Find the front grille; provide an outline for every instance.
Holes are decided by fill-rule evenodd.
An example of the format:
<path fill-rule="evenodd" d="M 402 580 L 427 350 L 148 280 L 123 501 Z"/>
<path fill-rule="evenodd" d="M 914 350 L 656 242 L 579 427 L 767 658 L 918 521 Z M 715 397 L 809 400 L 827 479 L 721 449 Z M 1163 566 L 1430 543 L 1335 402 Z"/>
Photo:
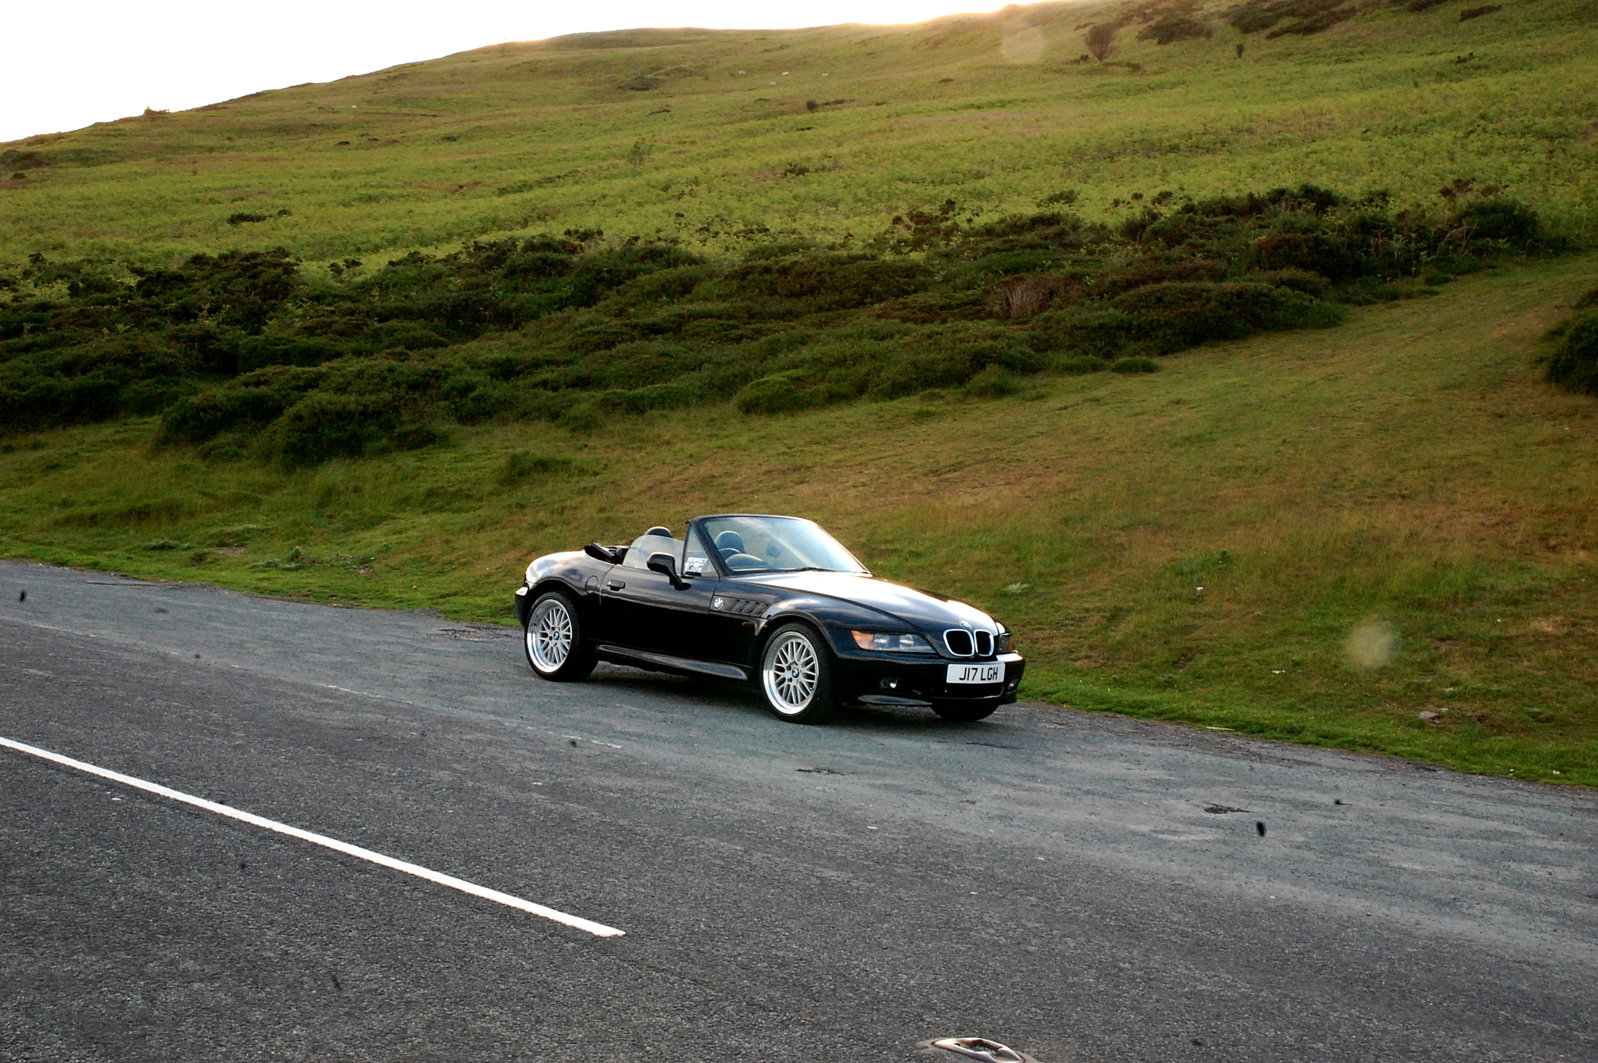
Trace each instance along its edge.
<path fill-rule="evenodd" d="M 945 645 L 951 656 L 958 657 L 985 657 L 992 656 L 994 649 L 994 634 L 986 631 L 972 631 L 964 629 L 949 629 L 944 634 Z"/>

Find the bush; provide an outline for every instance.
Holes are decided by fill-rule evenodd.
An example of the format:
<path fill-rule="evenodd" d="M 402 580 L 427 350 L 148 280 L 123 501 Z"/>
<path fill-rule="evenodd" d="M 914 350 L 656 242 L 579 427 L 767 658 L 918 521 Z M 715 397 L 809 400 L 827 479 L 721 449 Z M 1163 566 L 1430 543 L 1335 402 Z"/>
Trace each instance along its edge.
<path fill-rule="evenodd" d="M 462 424 L 473 424 L 487 420 L 515 405 L 515 391 L 506 383 L 492 379 L 479 371 L 463 370 L 452 374 L 445 382 L 442 389 L 443 398 L 452 416 Z"/>
<path fill-rule="evenodd" d="M 911 335 L 896 341 L 878 343 L 866 363 L 867 390 L 871 396 L 881 399 L 897 398 L 933 389 L 962 387 L 989 367 L 1006 372 L 1035 373 L 1047 366 L 1048 358 L 1030 347 L 1006 338 L 991 338 L 981 334 Z"/>
<path fill-rule="evenodd" d="M 972 395 L 985 398 L 998 398 L 1012 395 L 1020 390 L 1021 384 L 1011 372 L 997 365 L 990 365 L 973 376 L 966 386 L 966 390 Z"/>
<path fill-rule="evenodd" d="M 693 352 L 681 344 L 657 341 L 643 341 L 622 344 L 584 359 L 579 369 L 583 376 L 603 387 L 627 390 L 676 380 L 697 360 Z"/>
<path fill-rule="evenodd" d="M 1159 365 L 1154 359 L 1146 357 L 1128 357 L 1117 360 L 1109 366 L 1111 372 L 1126 374 L 1152 373 L 1158 371 Z"/>
<path fill-rule="evenodd" d="M 41 377 L 0 390 L 0 432 L 25 430 L 102 421 L 114 416 L 122 410 L 122 382 L 112 373 L 96 371 L 79 375 L 54 374 Z"/>
<path fill-rule="evenodd" d="M 1016 320 L 1029 319 L 1046 310 L 1056 302 L 1063 303 L 1080 296 L 1082 286 L 1063 276 L 1045 274 L 1013 276 L 997 284 L 991 289 L 990 299 L 998 316 Z"/>
<path fill-rule="evenodd" d="M 735 398 L 735 403 L 740 411 L 747 414 L 772 414 L 800 410 L 819 404 L 816 390 L 799 370 L 788 370 L 754 380 L 744 387 Z"/>
<path fill-rule="evenodd" d="M 243 342 L 237 356 L 237 364 L 239 372 L 246 372 L 274 365 L 315 366 L 341 357 L 348 353 L 343 344 L 316 337 L 257 337 Z"/>
<path fill-rule="evenodd" d="M 1512 200 L 1492 198 L 1471 204 L 1455 217 L 1456 225 L 1469 230 L 1472 239 L 1497 241 L 1515 250 L 1526 251 L 1532 250 L 1543 236 L 1539 217 L 1536 212 Z"/>
<path fill-rule="evenodd" d="M 1341 233 L 1313 225 L 1285 223 L 1278 228 L 1259 237 L 1251 249 L 1250 260 L 1261 272 L 1292 270 L 1305 273 L 1318 273 L 1336 282 L 1345 282 L 1366 273 L 1363 249 L 1355 245 Z"/>
<path fill-rule="evenodd" d="M 928 280 L 924 266 L 912 260 L 885 259 L 869 254 L 808 254 L 784 259 L 747 261 L 735 270 L 729 278 L 738 296 L 779 300 L 789 305 L 779 311 L 785 314 L 829 311 L 863 307 L 918 291 Z"/>
<path fill-rule="evenodd" d="M 162 443 L 203 443 L 236 428 L 263 428 L 280 416 L 289 403 L 289 396 L 277 389 L 235 386 L 217 391 L 208 391 L 180 399 L 169 408 L 162 418 L 158 441 Z"/>
<path fill-rule="evenodd" d="M 1176 13 L 1167 13 L 1152 23 L 1140 30 L 1137 36 L 1139 40 L 1153 40 L 1161 46 L 1177 41 L 1200 38 L 1209 38 L 1213 31 L 1206 23 Z"/>
<path fill-rule="evenodd" d="M 1589 311 L 1579 315 L 1558 330 L 1558 344 L 1546 367 L 1545 378 L 1563 389 L 1577 393 L 1598 396 L 1598 311 Z"/>
<path fill-rule="evenodd" d="M 1332 286 L 1330 279 L 1319 273 L 1307 270 L 1289 268 L 1249 274 L 1237 279 L 1267 284 L 1300 292 L 1317 299 L 1323 298 L 1331 294 Z"/>
<path fill-rule="evenodd" d="M 1157 284 L 1182 281 L 1195 282 L 1220 280 L 1226 273 L 1226 263 L 1204 258 L 1163 259 L 1140 258 L 1110 269 L 1095 279 L 1094 291 L 1102 297 L 1115 295 Z"/>
<path fill-rule="evenodd" d="M 148 412 L 162 414 L 162 440 L 240 454 L 277 448 L 293 462 L 437 438 L 428 425 L 512 415 L 595 425 L 602 416 L 727 398 L 753 413 L 941 389 L 987 389 L 1069 358 L 1067 372 L 1097 371 L 1106 359 L 1155 354 L 1266 330 L 1325 326 L 1339 319 L 1337 305 L 1420 295 L 1413 277 L 1439 284 L 1506 253 L 1557 251 L 1534 212 L 1463 179 L 1447 187 L 1448 221 L 1414 212 L 1394 215 L 1380 192 L 1353 200 L 1309 184 L 1196 201 L 1165 190 L 1136 203 L 1136 215 L 1116 225 L 1050 209 L 976 225 L 979 211 L 948 201 L 895 218 L 870 252 L 749 230 L 738 235 L 753 244 L 741 261 L 707 260 L 665 240 L 609 240 L 596 231 L 471 243 L 448 255 L 412 253 L 378 267 L 347 260 L 309 285 L 286 250 L 195 255 L 173 269 L 36 259 L 0 279 L 0 434 Z M 1312 19 L 1332 9 L 1328 0 L 1254 0 L 1248 7 L 1279 20 Z M 328 404 L 334 423 L 320 433 L 291 410 L 313 395 Z M 464 343 L 519 329 L 522 335 L 463 350 Z M 352 406 L 368 410 L 364 428 L 345 415 Z M 1064 192 L 1045 201 L 1069 207 Z"/>
<path fill-rule="evenodd" d="M 371 446 L 385 439 L 394 425 L 396 418 L 392 410 L 369 398 L 351 395 L 317 392 L 300 400 L 278 419 L 270 434 L 270 445 L 284 464 L 291 467 L 314 465 L 331 459 L 360 457 Z"/>
<path fill-rule="evenodd" d="M 1091 303 L 1061 311 L 1049 311 L 1034 319 L 1028 335 L 1034 347 L 1045 351 L 1062 350 L 1103 358 L 1112 357 L 1136 339 L 1137 331 L 1136 323 L 1130 315 L 1120 309 L 1099 303 Z"/>
<path fill-rule="evenodd" d="M 1241 339 L 1256 332 L 1318 326 L 1336 322 L 1337 310 L 1297 291 L 1254 282 L 1173 282 L 1147 286 L 1117 297 L 1112 304 L 1134 321 L 1140 341 L 1159 354 L 1213 342 Z"/>
<path fill-rule="evenodd" d="M 659 383 L 631 389 L 616 389 L 602 392 L 599 397 L 599 410 L 608 413 L 616 412 L 635 415 L 651 411 L 684 407 L 696 404 L 705 398 L 704 389 L 694 380 L 690 378 L 666 383 Z"/>

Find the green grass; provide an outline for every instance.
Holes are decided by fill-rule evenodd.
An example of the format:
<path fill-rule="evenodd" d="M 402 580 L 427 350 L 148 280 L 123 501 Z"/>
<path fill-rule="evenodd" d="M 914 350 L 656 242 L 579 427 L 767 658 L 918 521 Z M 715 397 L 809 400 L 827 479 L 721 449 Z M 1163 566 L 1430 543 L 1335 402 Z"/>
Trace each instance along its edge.
<path fill-rule="evenodd" d="M 1025 697 L 1400 756 L 1486 773 L 1598 786 L 1598 422 L 1593 401 L 1543 383 L 1544 336 L 1596 282 L 1592 254 L 1553 260 L 1516 259 L 1383 305 L 1354 307 L 1336 328 L 1270 334 L 1157 359 L 1158 372 L 1120 372 L 1064 349 L 1041 376 L 997 366 L 933 391 L 889 379 L 876 398 L 775 413 L 744 411 L 806 405 L 789 384 L 817 387 L 918 355 L 925 304 L 814 311 L 783 333 L 729 337 L 746 315 L 693 318 L 666 288 L 687 273 L 646 278 L 602 314 L 565 313 L 556 324 L 582 372 L 616 392 L 537 413 L 522 409 L 543 384 L 493 377 L 494 365 L 541 359 L 542 333 L 486 331 L 447 353 L 454 418 L 431 445 L 287 469 L 238 438 L 207 450 L 165 442 L 156 416 L 29 433 L 0 425 L 0 554 L 283 595 L 508 622 L 510 595 L 529 557 L 720 509 L 790 511 L 819 518 L 883 575 L 966 597 L 1006 619 L 1030 661 Z M 1442 218 L 1458 180 L 1502 187 L 1567 241 L 1598 239 L 1598 77 L 1592 0 L 1524 0 L 1463 22 L 1458 1 L 1423 11 L 1374 7 L 1313 37 L 1238 35 L 1207 4 L 1213 35 L 1157 47 L 1125 25 L 1105 63 L 1079 62 L 1086 25 L 1131 8 L 1042 5 L 906 28 L 849 27 L 776 33 L 655 31 L 498 46 L 429 63 L 11 144 L 0 165 L 0 300 L 25 300 L 29 259 L 170 268 L 199 253 L 286 247 L 319 292 L 350 290 L 411 250 L 445 255 L 466 242 L 569 232 L 608 254 L 634 234 L 707 256 L 714 277 L 780 241 L 850 251 L 940 211 L 968 228 L 1065 200 L 1089 222 L 1131 220 L 1163 191 L 1198 199 L 1310 183 L 1349 194 L 1388 189 L 1394 210 Z M 675 360 L 698 367 L 708 390 L 685 409 L 670 395 L 608 381 Z M 982 340 L 1032 326 L 954 317 L 937 336 Z M 341 367 L 358 399 L 362 374 L 427 369 L 422 358 Z M 681 311 L 685 322 L 669 343 L 622 335 Z M 776 381 L 729 400 L 754 360 Z M 128 358 L 131 340 L 111 318 L 102 338 Z M 338 281 L 323 266 L 363 261 Z"/>

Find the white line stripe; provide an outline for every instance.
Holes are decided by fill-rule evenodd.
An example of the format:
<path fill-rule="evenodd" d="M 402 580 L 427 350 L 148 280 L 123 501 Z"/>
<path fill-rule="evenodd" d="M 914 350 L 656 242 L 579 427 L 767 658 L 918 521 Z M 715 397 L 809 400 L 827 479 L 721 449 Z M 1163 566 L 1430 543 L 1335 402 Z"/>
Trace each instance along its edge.
<path fill-rule="evenodd" d="M 624 931 L 553 909 L 495 890 L 322 835 L 316 834 L 162 786 L 66 757 L 43 749 L 0 737 L 1 746 L 64 766 L 323 847 L 507 906 L 602 937 L 622 936 Z"/>

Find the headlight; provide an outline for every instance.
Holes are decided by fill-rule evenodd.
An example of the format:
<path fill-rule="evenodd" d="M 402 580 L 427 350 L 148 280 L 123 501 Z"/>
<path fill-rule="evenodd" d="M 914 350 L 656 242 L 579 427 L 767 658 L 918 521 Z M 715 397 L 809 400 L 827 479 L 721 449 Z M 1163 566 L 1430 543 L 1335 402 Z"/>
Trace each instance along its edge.
<path fill-rule="evenodd" d="M 995 639 L 995 654 L 1002 654 L 1012 652 L 1013 648 L 1013 634 L 1001 624 L 998 624 Z"/>
<path fill-rule="evenodd" d="M 900 633 L 885 633 L 854 630 L 850 633 L 856 645 L 863 650 L 898 652 L 928 653 L 933 652 L 931 645 L 919 635 Z"/>

